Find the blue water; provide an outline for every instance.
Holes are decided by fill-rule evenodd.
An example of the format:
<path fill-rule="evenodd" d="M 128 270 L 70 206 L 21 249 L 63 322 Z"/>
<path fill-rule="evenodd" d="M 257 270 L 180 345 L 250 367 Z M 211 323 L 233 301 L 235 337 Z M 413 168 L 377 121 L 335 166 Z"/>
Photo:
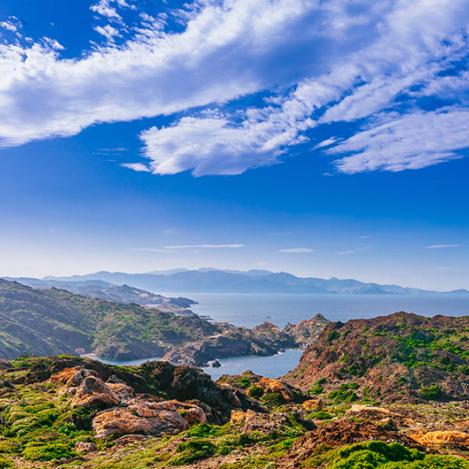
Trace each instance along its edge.
<path fill-rule="evenodd" d="M 469 295 L 424 295 L 420 296 L 406 295 L 349 295 L 327 294 L 234 294 L 180 293 L 199 302 L 199 304 L 192 307 L 193 311 L 200 315 L 207 315 L 217 321 L 226 321 L 237 325 L 251 327 L 264 321 L 270 321 L 282 327 L 288 322 L 295 323 L 308 318 L 317 313 L 322 313 L 328 320 L 345 322 L 350 319 L 374 317 L 400 311 L 406 311 L 428 316 L 439 314 L 453 315 L 457 316 L 469 314 Z"/>
<path fill-rule="evenodd" d="M 400 311 L 406 311 L 429 316 L 440 314 L 459 316 L 469 314 L 469 296 L 430 295 L 420 296 L 382 295 L 340 295 L 318 294 L 236 294 L 176 293 L 172 292 L 167 296 L 185 296 L 200 302 L 192 307 L 193 311 L 200 315 L 207 315 L 217 321 L 225 321 L 241 326 L 251 327 L 264 321 L 269 321 L 282 327 L 288 322 L 295 323 L 321 312 L 329 320 L 345 322 L 350 319 L 374 317 Z M 258 374 L 269 377 L 280 377 L 295 367 L 301 356 L 301 350 L 288 350 L 284 353 L 269 357 L 236 357 L 220 360 L 222 368 L 204 368 L 215 380 L 223 374 L 238 374 L 249 369 Z M 107 362 L 113 364 L 138 365 L 149 359 L 129 362 Z"/>

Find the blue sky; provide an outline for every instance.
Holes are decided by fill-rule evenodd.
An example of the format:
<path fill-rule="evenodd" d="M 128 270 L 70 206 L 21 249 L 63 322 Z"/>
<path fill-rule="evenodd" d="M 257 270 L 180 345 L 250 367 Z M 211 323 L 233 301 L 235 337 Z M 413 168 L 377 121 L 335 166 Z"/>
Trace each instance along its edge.
<path fill-rule="evenodd" d="M 195 2 L 111 0 L 89 1 L 3 0 L 0 11 L 0 275 L 36 275 L 83 273 L 98 270 L 146 271 L 178 267 L 263 268 L 324 277 L 337 276 L 439 289 L 469 288 L 469 218 L 468 159 L 469 133 L 468 10 L 466 1 L 390 1 L 236 0 Z"/>

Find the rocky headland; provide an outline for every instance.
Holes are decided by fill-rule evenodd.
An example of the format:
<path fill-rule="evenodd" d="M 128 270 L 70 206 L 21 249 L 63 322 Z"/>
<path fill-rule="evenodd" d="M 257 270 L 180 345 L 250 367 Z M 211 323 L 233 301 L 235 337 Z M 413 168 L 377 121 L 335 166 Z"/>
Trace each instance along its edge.
<path fill-rule="evenodd" d="M 0 358 L 9 359 L 24 355 L 91 354 L 100 358 L 119 361 L 161 357 L 174 363 L 204 366 L 215 359 L 235 356 L 254 355 L 269 356 L 291 347 L 305 347 L 310 340 L 317 336 L 328 322 L 323 316 L 319 315 L 295 325 L 288 324 L 283 330 L 270 323 L 264 323 L 251 329 L 236 326 L 226 323 L 218 323 L 199 316 L 186 309 L 185 299 L 172 299 L 172 303 L 164 302 L 159 307 L 146 307 L 133 303 L 128 304 L 79 295 L 57 288 L 37 289 L 18 283 L 0 279 Z M 124 285 L 119 292 L 128 291 Z M 175 304 L 180 300 L 182 307 Z"/>

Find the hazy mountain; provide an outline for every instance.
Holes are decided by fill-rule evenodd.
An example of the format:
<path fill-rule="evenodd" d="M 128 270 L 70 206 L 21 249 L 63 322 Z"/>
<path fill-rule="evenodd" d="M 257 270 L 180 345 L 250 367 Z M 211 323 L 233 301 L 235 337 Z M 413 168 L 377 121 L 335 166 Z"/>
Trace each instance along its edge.
<path fill-rule="evenodd" d="M 132 274 L 120 272 L 108 272 L 104 271 L 90 274 L 59 278 L 50 277 L 46 279 L 51 279 L 71 282 L 89 280 L 100 280 L 120 285 L 125 284 L 152 291 L 177 292 L 258 293 L 315 293 L 350 294 L 424 294 L 437 293 L 432 291 L 403 287 L 396 285 L 383 285 L 358 281 L 353 279 L 340 279 L 336 278 L 324 279 L 311 277 L 307 278 L 300 277 L 284 272 L 275 273 L 263 270 L 237 271 L 210 269 L 206 268 L 197 270 L 180 270 L 165 272 L 136 273 Z M 468 290 L 459 290 L 455 292 L 449 292 L 446 294 L 469 294 Z"/>

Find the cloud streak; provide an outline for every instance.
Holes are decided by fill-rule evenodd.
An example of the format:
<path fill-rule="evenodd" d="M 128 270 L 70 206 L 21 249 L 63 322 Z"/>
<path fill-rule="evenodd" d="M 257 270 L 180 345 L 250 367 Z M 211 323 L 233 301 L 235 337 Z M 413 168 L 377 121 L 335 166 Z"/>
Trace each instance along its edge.
<path fill-rule="evenodd" d="M 234 243 L 232 244 L 199 244 L 177 245 L 173 245 L 165 246 L 165 249 L 172 250 L 195 249 L 238 249 L 244 247 L 244 244 Z"/>
<path fill-rule="evenodd" d="M 299 254 L 310 253 L 314 252 L 314 249 L 302 247 L 297 247 L 299 248 L 287 248 L 279 249 L 278 252 L 283 253 Z"/>
<path fill-rule="evenodd" d="M 461 248 L 465 246 L 462 244 L 434 244 L 426 246 L 426 249 L 442 249 Z"/>

